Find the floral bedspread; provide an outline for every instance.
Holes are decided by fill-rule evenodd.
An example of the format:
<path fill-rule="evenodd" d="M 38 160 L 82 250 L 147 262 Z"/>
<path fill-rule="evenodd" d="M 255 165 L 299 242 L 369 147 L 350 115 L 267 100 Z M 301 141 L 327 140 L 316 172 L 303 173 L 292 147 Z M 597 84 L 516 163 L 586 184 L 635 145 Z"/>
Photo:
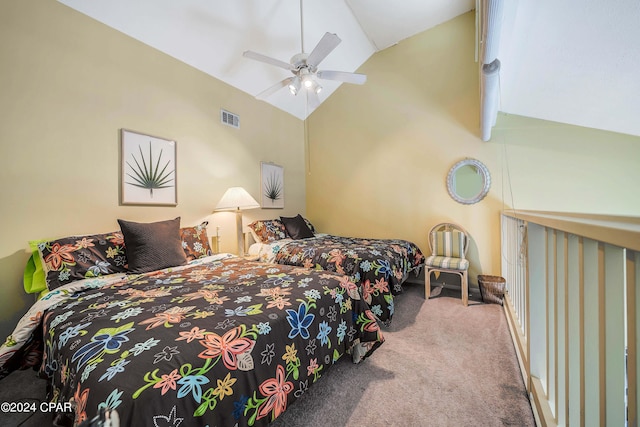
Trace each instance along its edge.
<path fill-rule="evenodd" d="M 289 266 L 250 262 L 236 257 L 219 255 L 193 261 L 188 265 L 140 275 L 121 275 L 77 281 L 55 290 L 34 305 L 0 349 L 0 378 L 13 369 L 40 365 L 40 374 L 51 381 L 49 400 L 53 402 L 72 402 L 73 410 L 69 413 L 57 413 L 58 421 L 71 420 L 76 424 L 93 417 L 101 407 L 117 410 L 122 425 L 256 426 L 266 425 L 280 415 L 341 357 L 349 352 L 355 363 L 366 357 L 384 341 L 377 323 L 366 302 L 361 299 L 354 284 L 346 276 Z"/>
<path fill-rule="evenodd" d="M 390 324 L 394 311 L 393 295 L 402 292 L 402 285 L 411 271 L 419 269 L 424 263 L 424 256 L 419 247 L 410 241 L 395 239 L 371 239 L 344 237 L 325 234 L 317 234 L 314 238 L 294 240 L 290 239 L 283 239 L 261 247 L 259 256 L 262 261 L 326 270 L 348 275 L 358 287 L 363 298 L 370 306 L 373 313 L 384 324 Z"/>

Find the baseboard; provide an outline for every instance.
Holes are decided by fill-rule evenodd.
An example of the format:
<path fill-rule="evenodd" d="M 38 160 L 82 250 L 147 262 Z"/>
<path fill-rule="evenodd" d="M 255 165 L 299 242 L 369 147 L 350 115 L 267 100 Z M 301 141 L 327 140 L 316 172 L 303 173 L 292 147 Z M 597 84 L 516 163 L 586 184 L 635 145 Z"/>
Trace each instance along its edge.
<path fill-rule="evenodd" d="M 455 290 L 460 290 L 459 276 L 452 274 L 446 273 L 442 273 L 440 277 L 441 280 L 437 281 L 432 280 L 431 283 L 432 287 L 435 286 L 442 286 L 448 289 Z M 404 283 L 415 285 L 425 285 L 424 268 L 417 277 L 412 271 L 407 278 Z M 469 281 L 469 293 L 474 296 L 481 297 L 480 290 L 478 284 L 473 283 Z M 441 279 L 444 277 L 447 278 L 451 278 L 451 283 L 448 283 Z"/>
<path fill-rule="evenodd" d="M 431 281 L 431 285 L 432 287 L 437 286 L 441 286 L 447 289 L 456 291 L 460 291 L 460 285 L 453 284 L 449 284 L 444 282 L 439 282 Z M 481 297 L 480 289 L 476 286 L 473 286 L 470 282 L 469 284 L 469 294 L 476 297 Z"/>
<path fill-rule="evenodd" d="M 557 424 L 552 412 L 541 382 L 538 378 L 531 376 L 531 389 L 533 397 L 532 404 L 541 427 L 557 427 Z"/>
<path fill-rule="evenodd" d="M 529 364 L 528 359 L 528 344 L 527 339 L 522 332 L 510 299 L 509 295 L 505 295 L 503 305 L 503 309 L 519 365 L 524 383 L 528 392 L 531 392 Z"/>
<path fill-rule="evenodd" d="M 406 279 L 404 283 L 414 285 L 420 285 L 424 286 L 424 278 L 418 277 L 412 274 L 411 274 L 409 278 Z"/>
<path fill-rule="evenodd" d="M 408 285 L 425 286 L 424 274 L 417 276 L 415 274 L 411 274 L 405 281 L 404 283 Z M 432 287 L 437 286 L 441 286 L 447 289 L 460 292 L 460 284 L 451 284 L 441 281 L 437 282 L 432 280 L 431 285 Z M 483 299 L 479 288 L 476 284 L 469 283 L 469 294 L 472 298 Z"/>

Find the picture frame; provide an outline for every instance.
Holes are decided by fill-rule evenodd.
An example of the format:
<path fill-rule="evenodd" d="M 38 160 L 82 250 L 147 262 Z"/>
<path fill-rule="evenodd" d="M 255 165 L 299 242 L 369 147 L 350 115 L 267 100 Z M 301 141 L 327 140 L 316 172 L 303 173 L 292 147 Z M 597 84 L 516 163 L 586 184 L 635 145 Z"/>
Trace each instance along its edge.
<path fill-rule="evenodd" d="M 284 209 L 284 169 L 282 166 L 269 162 L 261 162 L 261 207 L 265 209 Z"/>
<path fill-rule="evenodd" d="M 176 141 L 171 140 L 126 129 L 121 129 L 120 135 L 121 145 L 120 155 L 121 159 L 120 170 L 120 201 L 122 205 L 177 206 Z"/>

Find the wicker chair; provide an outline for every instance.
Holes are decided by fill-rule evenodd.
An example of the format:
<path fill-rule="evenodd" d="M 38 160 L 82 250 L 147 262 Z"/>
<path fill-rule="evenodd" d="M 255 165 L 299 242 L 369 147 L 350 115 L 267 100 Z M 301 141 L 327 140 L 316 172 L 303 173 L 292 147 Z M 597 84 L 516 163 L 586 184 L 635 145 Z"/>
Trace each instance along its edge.
<path fill-rule="evenodd" d="M 466 254 L 469 246 L 469 235 L 463 227 L 452 223 L 440 223 L 433 227 L 429 233 L 429 244 L 431 251 L 431 255 L 425 261 L 426 268 L 425 275 L 425 298 L 429 299 L 431 292 L 431 273 L 435 271 L 458 274 L 461 279 L 462 302 L 466 307 L 468 304 L 468 276 L 467 271 L 469 266 L 469 262 L 466 258 Z"/>

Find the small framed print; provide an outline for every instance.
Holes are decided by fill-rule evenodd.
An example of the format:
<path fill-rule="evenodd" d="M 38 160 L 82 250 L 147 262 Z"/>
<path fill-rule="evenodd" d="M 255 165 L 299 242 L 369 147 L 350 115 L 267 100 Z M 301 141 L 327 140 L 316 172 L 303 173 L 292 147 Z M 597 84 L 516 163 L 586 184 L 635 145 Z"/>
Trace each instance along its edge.
<path fill-rule="evenodd" d="M 176 153 L 176 142 L 174 141 L 121 128 L 121 175 L 120 179 L 121 185 L 120 192 L 122 205 L 144 205 L 177 206 Z"/>
<path fill-rule="evenodd" d="M 283 167 L 272 163 L 265 162 L 261 162 L 261 207 L 267 209 L 271 208 L 276 209 L 284 209 L 284 172 Z"/>

